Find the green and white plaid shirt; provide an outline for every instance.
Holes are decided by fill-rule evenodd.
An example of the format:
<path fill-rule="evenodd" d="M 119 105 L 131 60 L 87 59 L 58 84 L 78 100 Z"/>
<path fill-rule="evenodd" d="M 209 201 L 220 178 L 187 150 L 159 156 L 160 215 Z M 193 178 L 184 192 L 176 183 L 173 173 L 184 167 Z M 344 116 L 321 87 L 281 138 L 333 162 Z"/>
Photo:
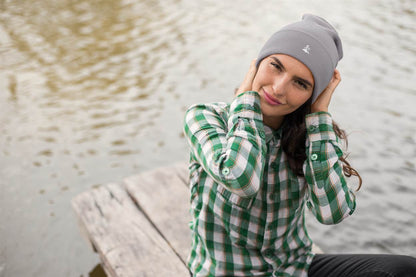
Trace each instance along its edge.
<path fill-rule="evenodd" d="M 307 233 L 304 219 L 305 203 L 319 221 L 325 224 L 336 224 L 353 212 L 355 208 L 355 196 L 347 187 L 340 160 L 342 151 L 334 132 L 330 115 L 324 112 L 310 114 L 306 117 L 307 135 L 307 159 L 303 166 L 305 177 L 297 177 L 289 168 L 287 158 L 281 147 L 281 130 L 273 130 L 263 124 L 258 92 L 248 91 L 235 98 L 231 104 L 219 103 L 204 105 L 193 105 L 186 113 L 184 131 L 191 148 L 190 169 L 192 249 L 187 263 L 194 276 L 307 276 L 307 271 L 314 255 L 311 251 L 312 242 Z"/>

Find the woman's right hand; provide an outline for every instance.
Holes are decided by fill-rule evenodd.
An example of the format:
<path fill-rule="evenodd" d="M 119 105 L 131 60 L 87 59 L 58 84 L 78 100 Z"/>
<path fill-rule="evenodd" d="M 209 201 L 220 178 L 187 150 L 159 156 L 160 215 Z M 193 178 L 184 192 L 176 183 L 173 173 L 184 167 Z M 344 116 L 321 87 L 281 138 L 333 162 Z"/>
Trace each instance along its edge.
<path fill-rule="evenodd" d="M 235 96 L 237 96 L 244 92 L 253 90 L 252 89 L 252 85 L 257 71 L 256 63 L 257 59 L 253 59 L 250 65 L 250 66 L 249 70 L 240 86 L 239 87 L 236 91 L 235 94 Z"/>
<path fill-rule="evenodd" d="M 340 82 L 341 81 L 341 77 L 339 71 L 335 69 L 332 77 L 328 85 L 322 92 L 311 106 L 311 111 L 312 113 L 317 112 L 328 112 L 329 105 L 333 94 L 336 88 Z"/>

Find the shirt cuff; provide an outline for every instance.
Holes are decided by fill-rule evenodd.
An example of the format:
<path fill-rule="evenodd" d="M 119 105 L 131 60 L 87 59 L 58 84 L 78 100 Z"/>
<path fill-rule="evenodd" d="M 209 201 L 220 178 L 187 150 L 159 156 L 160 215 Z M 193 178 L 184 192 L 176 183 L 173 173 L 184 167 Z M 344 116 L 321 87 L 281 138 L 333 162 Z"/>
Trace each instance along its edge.
<path fill-rule="evenodd" d="M 254 91 L 247 91 L 243 93 L 234 98 L 234 99 L 230 106 L 230 118 L 235 124 L 234 120 L 238 120 L 238 118 L 256 119 L 262 121 L 262 117 L 260 105 L 260 98 L 258 93 Z"/>
<path fill-rule="evenodd" d="M 332 118 L 330 114 L 326 112 L 317 112 L 306 115 L 306 125 L 308 137 L 310 142 L 319 141 L 337 141 L 336 135 L 333 128 L 333 123 Z"/>

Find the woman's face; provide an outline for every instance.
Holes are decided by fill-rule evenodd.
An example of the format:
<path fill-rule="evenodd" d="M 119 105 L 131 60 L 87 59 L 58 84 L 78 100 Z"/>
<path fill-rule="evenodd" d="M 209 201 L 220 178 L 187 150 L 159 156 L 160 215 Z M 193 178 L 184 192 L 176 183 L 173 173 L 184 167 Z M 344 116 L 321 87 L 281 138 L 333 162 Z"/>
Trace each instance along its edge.
<path fill-rule="evenodd" d="M 273 128 L 279 128 L 283 120 L 285 115 L 293 112 L 306 102 L 312 95 L 314 84 L 313 76 L 310 70 L 302 63 L 293 57 L 283 54 L 273 54 L 262 60 L 259 66 L 252 85 L 252 90 L 259 92 L 261 103 L 261 108 L 263 116 L 263 120 L 265 124 Z"/>

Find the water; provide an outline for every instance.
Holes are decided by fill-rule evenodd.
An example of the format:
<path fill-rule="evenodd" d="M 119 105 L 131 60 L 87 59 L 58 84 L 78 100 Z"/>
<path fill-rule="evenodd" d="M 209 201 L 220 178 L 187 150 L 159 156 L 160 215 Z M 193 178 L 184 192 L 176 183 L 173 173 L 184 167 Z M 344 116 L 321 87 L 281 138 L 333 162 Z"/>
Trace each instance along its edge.
<path fill-rule="evenodd" d="M 333 100 L 331 111 L 334 117 L 350 134 L 350 159 L 364 179 L 363 189 L 358 193 L 358 209 L 352 217 L 337 226 L 323 226 L 313 219 L 309 220 L 310 234 L 326 253 L 346 252 L 389 253 L 416 255 L 416 186 L 416 111 L 415 69 L 416 65 L 415 10 L 414 1 L 261 1 L 193 1 L 189 0 L 133 1 L 76 0 L 12 1 L 0 0 L 0 185 L 1 189 L 0 276 L 94 276 L 99 260 L 81 237 L 70 204 L 71 198 L 83 191 L 155 167 L 186 160 L 188 149 L 182 135 L 182 119 L 185 108 L 196 102 L 228 101 L 265 40 L 278 28 L 285 24 L 299 19 L 304 12 L 316 13 L 325 17 L 335 25 L 343 38 L 345 55 L 339 66 L 343 79 Z"/>

